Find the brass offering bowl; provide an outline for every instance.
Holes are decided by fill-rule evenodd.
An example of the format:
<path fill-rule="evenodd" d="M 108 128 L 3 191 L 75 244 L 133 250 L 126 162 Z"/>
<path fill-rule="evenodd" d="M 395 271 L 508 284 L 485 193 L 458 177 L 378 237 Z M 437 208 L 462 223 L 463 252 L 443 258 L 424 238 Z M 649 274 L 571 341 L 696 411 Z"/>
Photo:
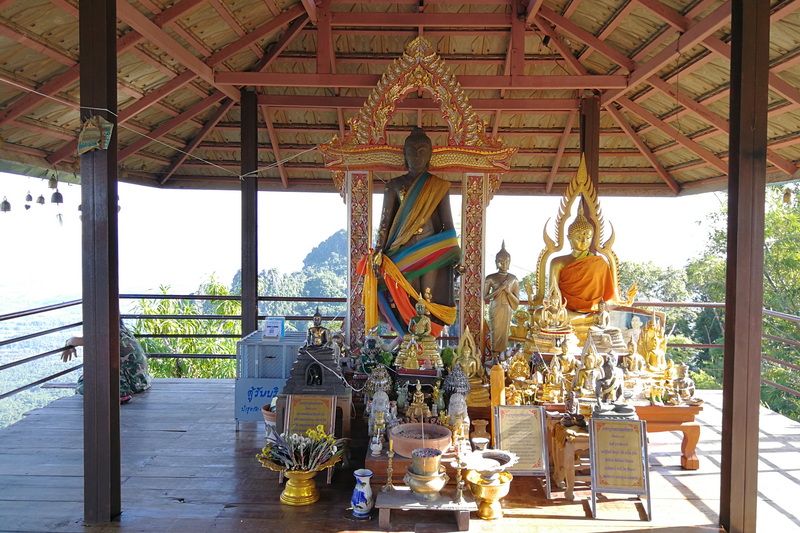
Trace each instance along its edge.
<path fill-rule="evenodd" d="M 473 495 L 478 502 L 478 509 L 477 514 L 479 518 L 486 520 L 498 519 L 504 517 L 500 500 L 507 495 L 510 489 L 510 485 L 513 475 L 508 472 L 500 472 L 496 479 L 492 482 L 488 482 L 482 477 L 480 473 L 474 470 L 467 471 L 466 479 Z"/>
<path fill-rule="evenodd" d="M 441 491 L 449 480 L 449 476 L 446 473 L 444 466 L 440 466 L 438 472 L 433 475 L 423 475 L 415 473 L 412 466 L 409 466 L 403 480 L 405 484 L 409 487 L 416 498 L 423 501 L 435 501 L 439 499 Z"/>

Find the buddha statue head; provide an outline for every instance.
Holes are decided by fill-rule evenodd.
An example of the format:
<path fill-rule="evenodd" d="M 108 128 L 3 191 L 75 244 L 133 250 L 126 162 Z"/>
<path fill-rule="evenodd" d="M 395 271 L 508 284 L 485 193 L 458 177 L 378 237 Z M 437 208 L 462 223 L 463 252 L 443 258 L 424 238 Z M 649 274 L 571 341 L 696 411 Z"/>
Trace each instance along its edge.
<path fill-rule="evenodd" d="M 313 323 L 315 327 L 319 327 L 321 325 L 322 317 L 320 313 L 318 306 L 315 313 L 313 316 Z"/>
<path fill-rule="evenodd" d="M 426 305 L 424 301 L 420 300 L 415 304 L 415 308 L 418 316 L 423 316 L 426 312 Z"/>
<path fill-rule="evenodd" d="M 404 158 L 406 167 L 410 174 L 419 175 L 428 168 L 432 154 L 432 142 L 423 129 L 416 126 L 405 140 L 404 145 Z"/>
<path fill-rule="evenodd" d="M 567 236 L 574 252 L 588 252 L 591 245 L 594 234 L 594 228 L 590 222 L 585 216 L 583 210 L 583 205 L 579 203 L 578 213 L 575 219 L 568 228 Z"/>
<path fill-rule="evenodd" d="M 501 250 L 497 253 L 495 258 L 497 267 L 500 272 L 507 272 L 510 266 L 511 257 L 509 253 L 505 248 L 505 244 L 503 240 L 501 247 Z"/>

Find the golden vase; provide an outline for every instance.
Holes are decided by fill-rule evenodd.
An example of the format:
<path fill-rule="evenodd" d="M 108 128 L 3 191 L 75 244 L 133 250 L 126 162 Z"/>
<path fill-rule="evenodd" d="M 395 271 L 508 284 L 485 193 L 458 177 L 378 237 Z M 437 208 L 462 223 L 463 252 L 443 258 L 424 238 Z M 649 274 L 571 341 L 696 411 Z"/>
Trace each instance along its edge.
<path fill-rule="evenodd" d="M 504 517 L 500 500 L 508 494 L 513 477 L 511 473 L 507 472 L 501 472 L 495 481 L 489 482 L 481 477 L 480 473 L 474 470 L 471 470 L 467 472 L 466 478 L 472 493 L 478 503 L 478 509 L 477 514 L 479 518 L 486 520 L 498 519 Z"/>

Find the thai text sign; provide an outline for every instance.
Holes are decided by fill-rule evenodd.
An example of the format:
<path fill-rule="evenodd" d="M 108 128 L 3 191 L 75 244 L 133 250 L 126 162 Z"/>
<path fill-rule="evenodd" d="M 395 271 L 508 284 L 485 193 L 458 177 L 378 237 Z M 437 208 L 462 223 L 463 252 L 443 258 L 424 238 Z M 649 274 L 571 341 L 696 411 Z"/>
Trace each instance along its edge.
<path fill-rule="evenodd" d="M 645 482 L 643 447 L 644 432 L 642 424 L 638 421 L 622 420 L 592 420 L 595 462 L 591 465 L 596 473 L 596 484 L 594 488 L 598 492 L 644 492 Z"/>
<path fill-rule="evenodd" d="M 544 475 L 547 470 L 547 456 L 544 426 L 544 408 L 540 406 L 513 406 L 501 405 L 495 407 L 495 440 L 497 448 L 511 452 L 519 456 L 519 462 L 509 470 L 515 473 L 528 473 L 536 475 Z"/>
<path fill-rule="evenodd" d="M 285 384 L 286 379 L 244 378 L 238 378 L 236 381 L 235 394 L 235 420 L 263 420 L 261 410 L 264 405 L 270 405 L 272 399 L 276 397 Z"/>
<path fill-rule="evenodd" d="M 336 396 L 304 395 L 287 395 L 284 430 L 289 433 L 305 433 L 307 429 L 313 429 L 321 424 L 327 432 L 333 431 L 334 427 L 336 400 Z"/>

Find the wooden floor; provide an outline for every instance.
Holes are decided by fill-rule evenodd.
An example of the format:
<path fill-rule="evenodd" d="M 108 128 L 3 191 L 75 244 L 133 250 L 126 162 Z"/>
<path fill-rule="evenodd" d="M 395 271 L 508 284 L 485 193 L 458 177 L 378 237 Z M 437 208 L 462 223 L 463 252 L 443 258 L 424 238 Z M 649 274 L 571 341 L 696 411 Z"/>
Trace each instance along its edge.
<path fill-rule="evenodd" d="M 122 434 L 123 514 L 111 524 L 87 524 L 82 521 L 82 397 L 62 398 L 30 413 L 24 419 L 0 432 L 0 531 L 27 532 L 301 532 L 338 532 L 379 531 L 377 516 L 368 522 L 353 521 L 347 508 L 354 483 L 351 471 L 363 457 L 365 449 L 355 445 L 350 470 L 337 469 L 332 486 L 325 485 L 324 476 L 317 476 L 322 499 L 314 505 L 296 508 L 279 504 L 277 474 L 261 467 L 254 457 L 264 441 L 263 423 L 246 422 L 237 434 L 233 418 L 233 380 L 156 380 L 151 390 L 134 397 L 132 403 L 122 406 Z M 567 502 L 559 491 L 550 502 L 545 499 L 536 479 L 517 476 L 503 505 L 506 517 L 495 522 L 483 521 L 471 514 L 470 530 L 508 533 L 522 531 L 632 532 L 642 530 L 681 532 L 718 531 L 721 393 L 706 391 L 699 451 L 701 469 L 687 472 L 679 468 L 679 436 L 670 432 L 650 435 L 650 452 L 653 522 L 643 521 L 643 506 L 623 496 L 598 502 L 598 519 L 591 519 L 585 491 L 577 493 L 584 501 Z M 800 425 L 763 409 L 760 474 L 759 531 L 800 531 L 796 500 L 800 483 Z M 392 512 L 392 531 L 436 532 L 456 530 L 451 513 Z"/>

